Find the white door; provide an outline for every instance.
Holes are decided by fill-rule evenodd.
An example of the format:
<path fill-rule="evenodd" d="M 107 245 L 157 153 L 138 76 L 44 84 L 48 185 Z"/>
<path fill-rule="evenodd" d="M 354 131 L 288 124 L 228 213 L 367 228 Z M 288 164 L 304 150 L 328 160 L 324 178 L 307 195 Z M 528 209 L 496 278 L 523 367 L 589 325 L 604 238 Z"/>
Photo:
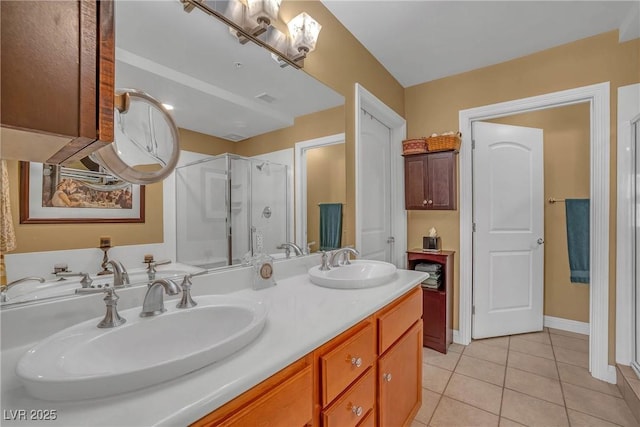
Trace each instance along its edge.
<path fill-rule="evenodd" d="M 361 195 L 362 223 L 360 258 L 391 262 L 393 238 L 391 238 L 391 152 L 390 147 L 391 133 L 390 129 L 366 111 L 361 110 L 361 141 L 359 157 L 359 179 Z"/>
<path fill-rule="evenodd" d="M 635 231 L 634 236 L 634 248 L 635 256 L 633 261 L 635 298 L 635 354 L 634 359 L 632 364 L 638 373 L 640 370 L 640 116 L 636 116 L 632 122 L 632 138 L 631 142 L 633 149 L 635 158 L 633 175 L 632 179 L 634 192 L 633 206 Z"/>
<path fill-rule="evenodd" d="M 473 126 L 473 138 L 475 145 L 473 152 L 473 209 L 475 228 L 473 239 L 473 290 L 474 310 L 472 330 L 472 338 L 483 338 L 543 330 L 544 235 L 543 132 L 539 129 L 475 122 Z"/>

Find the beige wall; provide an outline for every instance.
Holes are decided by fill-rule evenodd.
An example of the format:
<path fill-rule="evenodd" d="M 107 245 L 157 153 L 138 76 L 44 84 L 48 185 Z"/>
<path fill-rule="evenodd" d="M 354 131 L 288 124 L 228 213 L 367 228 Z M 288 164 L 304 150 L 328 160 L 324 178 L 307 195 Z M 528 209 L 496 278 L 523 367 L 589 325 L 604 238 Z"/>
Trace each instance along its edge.
<path fill-rule="evenodd" d="M 320 245 L 319 232 L 319 203 L 345 203 L 345 160 L 344 143 L 310 149 L 306 151 L 307 181 L 307 242 L 315 241 L 316 245 L 312 246 L 312 252 L 317 251 Z M 345 237 L 343 229 L 343 242 Z"/>
<path fill-rule="evenodd" d="M 550 198 L 590 198 L 590 111 L 588 103 L 539 111 L 490 120 L 491 122 L 543 129 L 544 141 L 544 243 L 544 315 L 584 322 L 589 322 L 589 285 L 570 283 L 570 274 L 566 233 L 565 207 L 563 203 L 550 204 L 546 201 Z"/>
<path fill-rule="evenodd" d="M 420 136 L 452 129 L 458 129 L 458 114 L 460 110 L 583 86 L 607 81 L 611 82 L 611 212 L 615 212 L 616 200 L 615 176 L 617 87 L 640 82 L 639 56 L 640 50 L 640 38 L 620 44 L 617 32 L 609 32 L 503 63 L 407 88 L 405 92 L 405 108 L 409 137 Z M 434 225 L 440 230 L 444 246 L 459 253 L 459 211 L 434 213 L 416 212 L 408 214 L 408 247 L 419 246 L 423 231 Z M 610 236 L 609 269 L 610 273 L 609 334 L 609 360 L 614 361 L 615 318 L 615 215 L 610 215 Z M 458 329 L 459 289 L 459 257 L 456 256 L 454 292 L 454 328 Z"/>

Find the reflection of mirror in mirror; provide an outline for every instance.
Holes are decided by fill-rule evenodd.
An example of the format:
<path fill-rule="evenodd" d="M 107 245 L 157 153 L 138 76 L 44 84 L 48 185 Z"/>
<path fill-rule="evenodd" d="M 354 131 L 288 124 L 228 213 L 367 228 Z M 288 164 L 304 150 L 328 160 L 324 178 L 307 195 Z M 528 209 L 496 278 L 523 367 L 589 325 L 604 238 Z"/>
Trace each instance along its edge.
<path fill-rule="evenodd" d="M 90 158 L 95 161 L 116 176 L 127 182 L 143 185 L 161 181 L 171 173 L 177 164 L 179 155 L 179 134 L 176 124 L 164 105 L 148 94 L 141 91 L 130 89 L 118 91 L 118 100 L 124 100 L 121 105 L 115 108 L 115 139 L 113 143 L 93 153 Z"/>
<path fill-rule="evenodd" d="M 184 13 L 180 1 L 128 1 L 116 3 L 116 87 L 134 88 L 150 94 L 161 102 L 174 105 L 171 115 L 180 129 L 182 150 L 218 155 L 226 152 L 249 157 L 266 157 L 272 163 L 285 163 L 266 154 L 291 150 L 289 166 L 293 167 L 293 145 L 300 140 L 324 136 L 328 128 L 334 133 L 344 131 L 344 114 L 342 108 L 344 98 L 303 71 L 290 67 L 282 68 L 271 58 L 270 53 L 253 44 L 241 45 L 225 26 L 202 13 Z M 174 201 L 175 191 L 173 183 L 165 181 L 164 197 L 146 197 L 147 223 L 136 227 L 101 224 L 95 235 L 96 245 L 99 235 L 123 233 L 139 236 L 140 231 L 159 234 L 161 243 L 135 246 L 136 240 L 120 247 L 122 238 L 114 238 L 115 246 L 108 255 L 123 262 L 131 272 L 138 268 L 144 253 L 150 253 L 176 261 L 176 227 L 174 203 L 163 204 L 163 200 Z M 52 237 L 29 246 L 30 253 L 18 253 L 20 268 L 10 268 L 11 279 L 35 274 L 50 278 L 53 263 L 66 262 L 71 270 L 98 273 L 102 253 L 88 244 L 82 253 L 60 250 L 75 247 L 77 237 L 93 226 L 69 224 L 63 228 L 58 225 L 41 225 Z M 258 205 L 256 221 L 274 220 L 280 213 L 271 201 Z M 160 230 L 150 230 L 149 212 L 160 212 L 165 224 L 160 223 Z M 287 216 L 288 240 L 294 241 L 293 224 L 294 213 L 292 207 Z M 267 205 L 273 211 L 268 220 L 262 214 Z M 327 177 L 326 172 L 317 175 L 316 182 L 323 182 Z M 244 229 L 245 244 L 249 245 L 250 229 Z M 54 258 L 38 258 L 52 251 L 58 252 Z M 292 192 L 293 172 L 289 168 L 289 185 Z M 337 191 L 344 191 L 344 182 L 340 182 Z M 284 255 L 284 251 L 274 248 L 272 252 Z M 31 271 L 38 264 L 44 271 Z M 212 254 L 222 248 L 211 246 Z M 244 254 L 238 253 L 233 258 L 241 259 Z M 337 113 L 322 114 L 332 109 Z"/>

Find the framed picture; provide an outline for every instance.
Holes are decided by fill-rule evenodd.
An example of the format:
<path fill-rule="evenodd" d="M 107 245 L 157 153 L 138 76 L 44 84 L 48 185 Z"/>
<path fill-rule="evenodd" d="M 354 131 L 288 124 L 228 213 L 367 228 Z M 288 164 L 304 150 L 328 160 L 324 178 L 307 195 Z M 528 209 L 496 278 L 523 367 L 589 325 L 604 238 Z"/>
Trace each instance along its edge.
<path fill-rule="evenodd" d="M 145 223 L 145 192 L 144 186 L 111 181 L 108 174 L 78 169 L 71 169 L 63 166 L 29 162 L 20 162 L 20 224 L 67 223 Z"/>

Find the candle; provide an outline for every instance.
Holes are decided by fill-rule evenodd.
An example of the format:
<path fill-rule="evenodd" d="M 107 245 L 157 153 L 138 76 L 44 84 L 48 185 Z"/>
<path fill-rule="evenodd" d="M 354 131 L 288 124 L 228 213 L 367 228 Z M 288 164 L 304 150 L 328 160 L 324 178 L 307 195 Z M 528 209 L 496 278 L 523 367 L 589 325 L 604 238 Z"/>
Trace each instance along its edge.
<path fill-rule="evenodd" d="M 110 248 L 111 246 L 111 237 L 109 236 L 100 236 L 100 248 Z"/>

